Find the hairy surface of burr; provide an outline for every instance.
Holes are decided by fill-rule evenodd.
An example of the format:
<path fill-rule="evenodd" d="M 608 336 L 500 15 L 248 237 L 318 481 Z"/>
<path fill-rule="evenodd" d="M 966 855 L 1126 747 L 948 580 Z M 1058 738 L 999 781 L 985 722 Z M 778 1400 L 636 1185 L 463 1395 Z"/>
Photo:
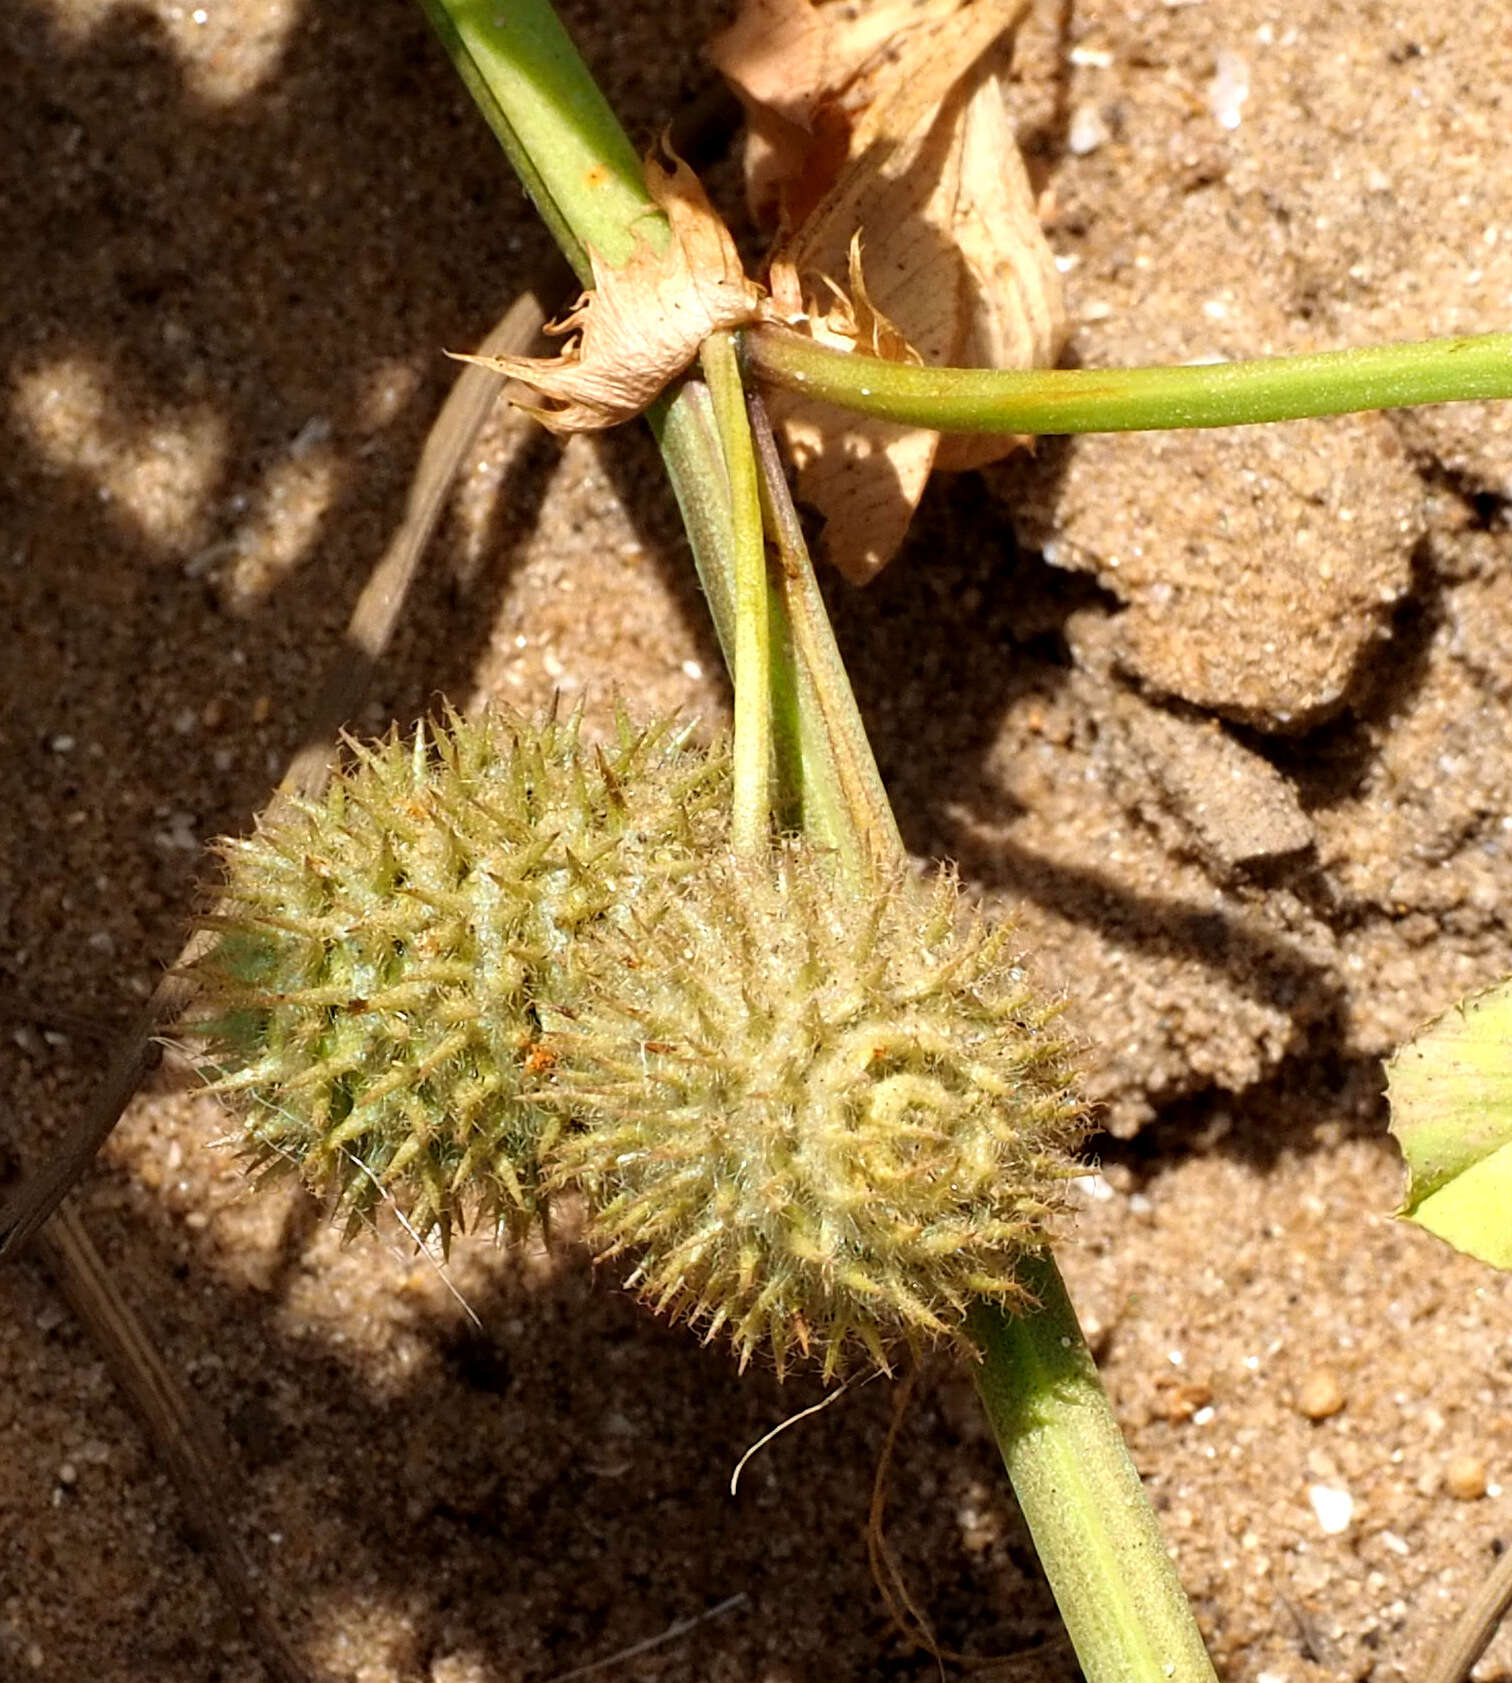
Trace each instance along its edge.
<path fill-rule="evenodd" d="M 720 858 L 657 893 L 589 945 L 569 1009 L 544 1012 L 552 1075 L 543 1095 L 568 1123 L 553 1152 L 553 1178 L 587 1192 L 595 1242 L 634 1259 L 632 1284 L 661 1310 L 732 1338 L 743 1362 L 766 1349 L 780 1370 L 804 1352 L 817 1356 L 830 1376 L 860 1362 L 888 1366 L 899 1347 L 944 1339 L 969 1347 L 961 1326 L 971 1297 L 1024 1305 L 1017 1264 L 1049 1241 L 1086 1124 L 1073 1081 L 1073 1050 L 1055 1024 L 1055 1010 L 1032 992 L 1011 949 L 1009 931 L 966 909 L 954 875 L 901 873 L 870 902 L 839 876 L 832 861 L 795 842 L 778 849 L 771 870 Z"/>
<path fill-rule="evenodd" d="M 420 1236 L 475 1214 L 518 1231 L 540 1210 L 540 1155 L 556 1116 L 529 1098 L 542 1068 L 538 1007 L 566 984 L 583 931 L 618 915 L 652 884 L 690 870 L 724 832 L 727 774 L 724 751 L 696 749 L 670 724 L 638 728 L 621 718 L 615 741 L 601 748 L 583 742 L 578 719 L 533 721 L 498 710 L 473 723 L 451 714 L 440 726 L 352 751 L 352 761 L 322 800 L 284 809 L 249 839 L 224 843 L 225 878 L 214 913 L 202 920 L 218 937 L 195 968 L 200 1000 L 186 1028 L 201 1041 L 214 1088 L 240 1109 L 249 1153 L 262 1168 L 292 1167 L 359 1221 L 387 1198 Z"/>

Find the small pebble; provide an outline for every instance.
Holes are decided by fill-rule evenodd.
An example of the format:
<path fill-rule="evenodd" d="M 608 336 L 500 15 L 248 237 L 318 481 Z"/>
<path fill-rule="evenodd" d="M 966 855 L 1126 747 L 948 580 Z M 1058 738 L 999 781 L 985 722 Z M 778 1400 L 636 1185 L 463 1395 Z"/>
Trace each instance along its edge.
<path fill-rule="evenodd" d="M 1157 1382 L 1154 1412 L 1160 1417 L 1174 1424 L 1183 1424 L 1190 1421 L 1211 1403 L 1213 1394 L 1210 1385 L 1200 1381 L 1191 1382 L 1167 1380 Z"/>
<path fill-rule="evenodd" d="M 1349 1492 L 1336 1486 L 1313 1484 L 1308 1487 L 1307 1494 L 1321 1530 L 1328 1535 L 1338 1535 L 1347 1530 L 1353 1518 L 1354 1506 L 1353 1499 Z"/>
<path fill-rule="evenodd" d="M 1248 65 L 1241 55 L 1229 49 L 1222 49 L 1216 56 L 1215 72 L 1207 86 L 1207 98 L 1210 111 L 1221 128 L 1232 131 L 1241 125 L 1243 107 L 1250 95 L 1250 81 Z"/>
<path fill-rule="evenodd" d="M 1097 105 L 1091 101 L 1078 106 L 1072 113 L 1067 136 L 1068 149 L 1076 156 L 1085 156 L 1095 151 L 1108 142 L 1111 137 L 1110 130 Z"/>
<path fill-rule="evenodd" d="M 1455 1500 L 1467 1502 L 1478 1500 L 1487 1495 L 1488 1477 L 1485 1463 L 1478 1457 L 1469 1454 L 1455 1456 L 1448 1461 L 1444 1475 L 1444 1487 Z"/>
<path fill-rule="evenodd" d="M 1299 1388 L 1296 1399 L 1297 1411 L 1310 1420 L 1322 1420 L 1338 1413 L 1345 1407 L 1346 1397 L 1338 1377 L 1329 1369 L 1317 1369 L 1308 1374 Z"/>
<path fill-rule="evenodd" d="M 12 1039 L 15 1045 L 30 1057 L 39 1058 L 46 1056 L 45 1043 L 37 1030 L 31 1024 L 21 1024 L 12 1030 Z"/>
<path fill-rule="evenodd" d="M 330 419 L 317 415 L 306 421 L 289 445 L 289 454 L 296 460 L 307 455 L 319 445 L 324 443 L 329 439 L 332 429 Z M 197 10 L 193 15 L 197 23 L 204 23 L 206 14 Z"/>

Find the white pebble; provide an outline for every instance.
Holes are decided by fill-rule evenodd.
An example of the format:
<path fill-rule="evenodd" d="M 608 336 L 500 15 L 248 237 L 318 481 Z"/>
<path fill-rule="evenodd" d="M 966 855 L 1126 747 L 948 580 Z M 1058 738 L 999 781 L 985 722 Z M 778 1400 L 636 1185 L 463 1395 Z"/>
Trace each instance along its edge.
<path fill-rule="evenodd" d="M 1328 1535 L 1338 1535 L 1347 1530 L 1353 1519 L 1354 1507 L 1353 1497 L 1345 1490 L 1331 1485 L 1313 1484 L 1308 1487 L 1307 1494 L 1321 1530 Z"/>
<path fill-rule="evenodd" d="M 1240 127 L 1243 106 L 1250 94 L 1249 68 L 1244 58 L 1230 49 L 1221 49 L 1216 56 L 1215 73 L 1207 85 L 1207 102 L 1212 115 L 1222 128 L 1233 131 Z"/>
<path fill-rule="evenodd" d="M 1097 105 L 1092 102 L 1084 102 L 1076 107 L 1071 116 L 1067 134 L 1067 146 L 1073 155 L 1084 156 L 1096 151 L 1111 138 L 1110 130 Z"/>

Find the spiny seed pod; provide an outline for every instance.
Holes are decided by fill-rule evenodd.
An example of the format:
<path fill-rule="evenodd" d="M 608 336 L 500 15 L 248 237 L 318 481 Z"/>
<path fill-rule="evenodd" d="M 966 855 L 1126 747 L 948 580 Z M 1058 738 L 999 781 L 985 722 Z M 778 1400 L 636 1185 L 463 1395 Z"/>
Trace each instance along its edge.
<path fill-rule="evenodd" d="M 859 1355 L 885 1367 L 899 1346 L 944 1338 L 968 1348 L 962 1322 L 972 1296 L 1028 1306 L 1016 1264 L 1048 1240 L 1086 1123 L 1072 1084 L 1071 1049 L 1009 952 L 1009 932 L 965 911 L 954 876 L 901 874 L 870 903 L 839 878 L 832 862 L 796 844 L 778 851 L 772 872 L 721 860 L 667 888 L 587 947 L 571 1006 L 542 1015 L 553 1060 L 548 1096 L 575 1125 L 553 1147 L 552 1177 L 586 1190 L 596 1243 L 636 1259 L 630 1282 L 658 1308 L 734 1339 L 743 1364 L 765 1346 L 781 1371 L 797 1352 L 814 1353 L 832 1377 Z"/>
<path fill-rule="evenodd" d="M 184 1029 L 204 1041 L 214 1088 L 243 1110 L 246 1145 L 261 1168 L 294 1167 L 360 1222 L 380 1199 L 391 1199 L 417 1235 L 449 1231 L 470 1210 L 519 1232 L 539 1209 L 542 1134 L 555 1120 L 527 1096 L 542 1078 L 537 1003 L 551 992 L 579 934 L 665 877 L 686 871 L 723 836 L 728 799 L 726 755 L 695 750 L 668 724 L 636 729 L 621 717 L 613 746 L 598 750 L 580 742 L 579 717 L 533 723 L 499 710 L 472 724 L 450 714 L 441 728 L 361 749 L 325 797 L 270 818 L 250 840 L 223 843 L 226 877 L 215 912 L 201 921 L 219 937 L 193 968 L 199 1001 Z"/>

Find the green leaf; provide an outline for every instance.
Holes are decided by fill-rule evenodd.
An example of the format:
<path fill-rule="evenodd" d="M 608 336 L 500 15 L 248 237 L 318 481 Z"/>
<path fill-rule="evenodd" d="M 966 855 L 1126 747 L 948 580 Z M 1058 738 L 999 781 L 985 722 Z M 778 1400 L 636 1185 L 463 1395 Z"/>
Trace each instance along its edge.
<path fill-rule="evenodd" d="M 1406 1196 L 1399 1213 L 1462 1251 L 1503 1270 L 1512 1271 L 1512 983 L 1512 979 L 1459 1002 L 1400 1049 L 1387 1066 L 1392 1131 L 1402 1151 L 1408 1171 Z"/>

